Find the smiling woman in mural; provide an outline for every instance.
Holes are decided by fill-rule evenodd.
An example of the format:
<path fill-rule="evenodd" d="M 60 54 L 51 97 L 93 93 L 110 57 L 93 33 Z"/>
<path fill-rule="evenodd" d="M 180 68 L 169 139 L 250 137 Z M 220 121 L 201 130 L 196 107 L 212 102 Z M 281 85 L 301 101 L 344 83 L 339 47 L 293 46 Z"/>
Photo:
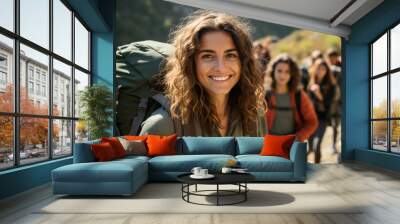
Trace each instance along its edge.
<path fill-rule="evenodd" d="M 165 87 L 166 95 L 170 102 L 170 111 L 161 108 L 155 111 L 142 125 L 141 134 L 156 134 L 165 135 L 176 133 L 180 136 L 261 136 L 265 135 L 267 130 L 264 118 L 265 104 L 263 97 L 262 74 L 252 53 L 252 43 L 247 25 L 236 17 L 220 13 L 205 11 L 200 11 L 189 17 L 172 34 L 172 44 L 175 48 L 174 54 L 167 59 L 166 73 L 163 83 Z"/>

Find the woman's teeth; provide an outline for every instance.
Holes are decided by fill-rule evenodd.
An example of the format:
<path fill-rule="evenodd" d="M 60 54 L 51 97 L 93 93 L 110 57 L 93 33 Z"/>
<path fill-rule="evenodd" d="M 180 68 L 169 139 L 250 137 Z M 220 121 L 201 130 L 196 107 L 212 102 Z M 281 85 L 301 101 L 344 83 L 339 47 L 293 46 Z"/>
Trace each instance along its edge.
<path fill-rule="evenodd" d="M 230 78 L 229 74 L 228 76 L 211 76 L 209 77 L 215 81 L 224 81 L 229 79 Z"/>

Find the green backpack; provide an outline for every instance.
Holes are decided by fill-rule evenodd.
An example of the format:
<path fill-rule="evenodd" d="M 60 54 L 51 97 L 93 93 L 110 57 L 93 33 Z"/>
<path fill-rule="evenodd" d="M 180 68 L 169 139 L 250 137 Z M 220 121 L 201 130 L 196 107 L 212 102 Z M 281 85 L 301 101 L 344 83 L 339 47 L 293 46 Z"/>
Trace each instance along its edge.
<path fill-rule="evenodd" d="M 164 106 L 169 112 L 169 105 L 168 101 L 163 94 L 163 88 L 160 82 L 162 76 L 161 72 L 165 63 L 166 59 L 173 51 L 172 45 L 155 41 L 143 41 L 132 43 L 118 47 L 116 54 L 116 78 L 117 90 L 116 95 L 117 99 L 116 108 L 116 115 L 117 135 L 139 135 L 141 123 L 157 109 Z"/>

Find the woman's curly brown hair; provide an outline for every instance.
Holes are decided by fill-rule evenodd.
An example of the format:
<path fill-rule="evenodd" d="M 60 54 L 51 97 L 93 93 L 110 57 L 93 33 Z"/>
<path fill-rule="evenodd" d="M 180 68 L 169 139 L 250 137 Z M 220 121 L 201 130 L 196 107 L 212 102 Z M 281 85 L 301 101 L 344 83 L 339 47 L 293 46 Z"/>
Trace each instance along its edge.
<path fill-rule="evenodd" d="M 183 124 L 191 122 L 194 117 L 197 117 L 200 123 L 210 132 L 212 127 L 220 127 L 220 123 L 216 113 L 215 105 L 211 104 L 207 93 L 200 83 L 196 76 L 195 61 L 195 56 L 199 49 L 201 37 L 206 33 L 216 31 L 222 31 L 228 33 L 231 37 L 238 51 L 241 64 L 241 74 L 238 82 L 229 93 L 229 102 L 230 108 L 237 111 L 242 121 L 244 134 L 250 133 L 251 126 L 257 119 L 259 109 L 265 110 L 265 106 L 263 95 L 262 74 L 258 62 L 253 55 L 253 46 L 250 37 L 250 33 L 249 26 L 238 18 L 227 14 L 208 11 L 200 10 L 185 19 L 181 25 L 171 34 L 171 43 L 175 48 L 175 52 L 167 59 L 165 79 L 164 80 L 165 92 L 171 103 L 171 113 L 172 117 L 180 119 Z"/>

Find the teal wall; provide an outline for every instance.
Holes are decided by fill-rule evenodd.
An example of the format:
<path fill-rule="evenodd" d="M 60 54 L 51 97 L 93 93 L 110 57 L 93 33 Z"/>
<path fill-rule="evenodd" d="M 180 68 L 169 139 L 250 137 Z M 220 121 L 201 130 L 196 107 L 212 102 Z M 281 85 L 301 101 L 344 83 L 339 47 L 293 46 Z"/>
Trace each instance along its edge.
<path fill-rule="evenodd" d="M 370 150 L 369 145 L 370 138 L 369 109 L 370 102 L 369 93 L 369 44 L 376 38 L 394 24 L 400 22 L 400 0 L 386 0 L 376 8 L 361 19 L 351 27 L 351 34 L 348 40 L 342 40 L 343 51 L 344 73 L 343 85 L 344 93 L 344 106 L 342 136 L 342 160 L 355 160 L 360 161 L 385 168 L 395 170 L 399 170 L 400 163 L 399 156 L 384 153 Z"/>
<path fill-rule="evenodd" d="M 92 32 L 92 53 L 91 51 L 92 59 L 92 70 L 93 74 L 92 78 L 92 82 L 106 85 L 110 89 L 113 94 L 113 102 L 115 102 L 115 87 L 114 83 L 115 75 L 115 30 L 115 9 L 116 11 L 115 1 L 103 0 L 98 1 L 98 7 L 100 12 L 104 19 L 105 23 L 108 27 L 107 32 L 102 32 L 96 31 Z M 115 126 L 114 124 L 116 120 L 115 117 L 115 103 L 112 112 L 113 116 L 112 118 L 113 122 L 109 129 L 110 135 L 115 135 Z"/>
<path fill-rule="evenodd" d="M 92 83 L 102 83 L 108 86 L 114 94 L 114 68 L 115 62 L 114 58 L 115 22 L 115 0 L 66 0 L 79 15 L 88 26 L 92 32 L 92 36 L 91 40 L 92 46 L 92 51 L 91 53 L 92 59 L 91 69 L 93 74 L 92 79 Z M 47 183 L 51 181 L 51 171 L 56 168 L 62 166 L 72 163 L 72 157 L 49 161 L 42 163 L 21 167 L 0 172 L 0 199 L 16 194 Z M 113 131 L 111 126 L 109 131 Z"/>
<path fill-rule="evenodd" d="M 62 166 L 67 165 L 72 163 L 72 157 L 57 160 L 47 161 L 43 163 L 40 163 L 0 172 L 0 199 L 22 192 L 38 186 L 42 185 L 51 181 L 51 171 L 56 168 Z"/>

